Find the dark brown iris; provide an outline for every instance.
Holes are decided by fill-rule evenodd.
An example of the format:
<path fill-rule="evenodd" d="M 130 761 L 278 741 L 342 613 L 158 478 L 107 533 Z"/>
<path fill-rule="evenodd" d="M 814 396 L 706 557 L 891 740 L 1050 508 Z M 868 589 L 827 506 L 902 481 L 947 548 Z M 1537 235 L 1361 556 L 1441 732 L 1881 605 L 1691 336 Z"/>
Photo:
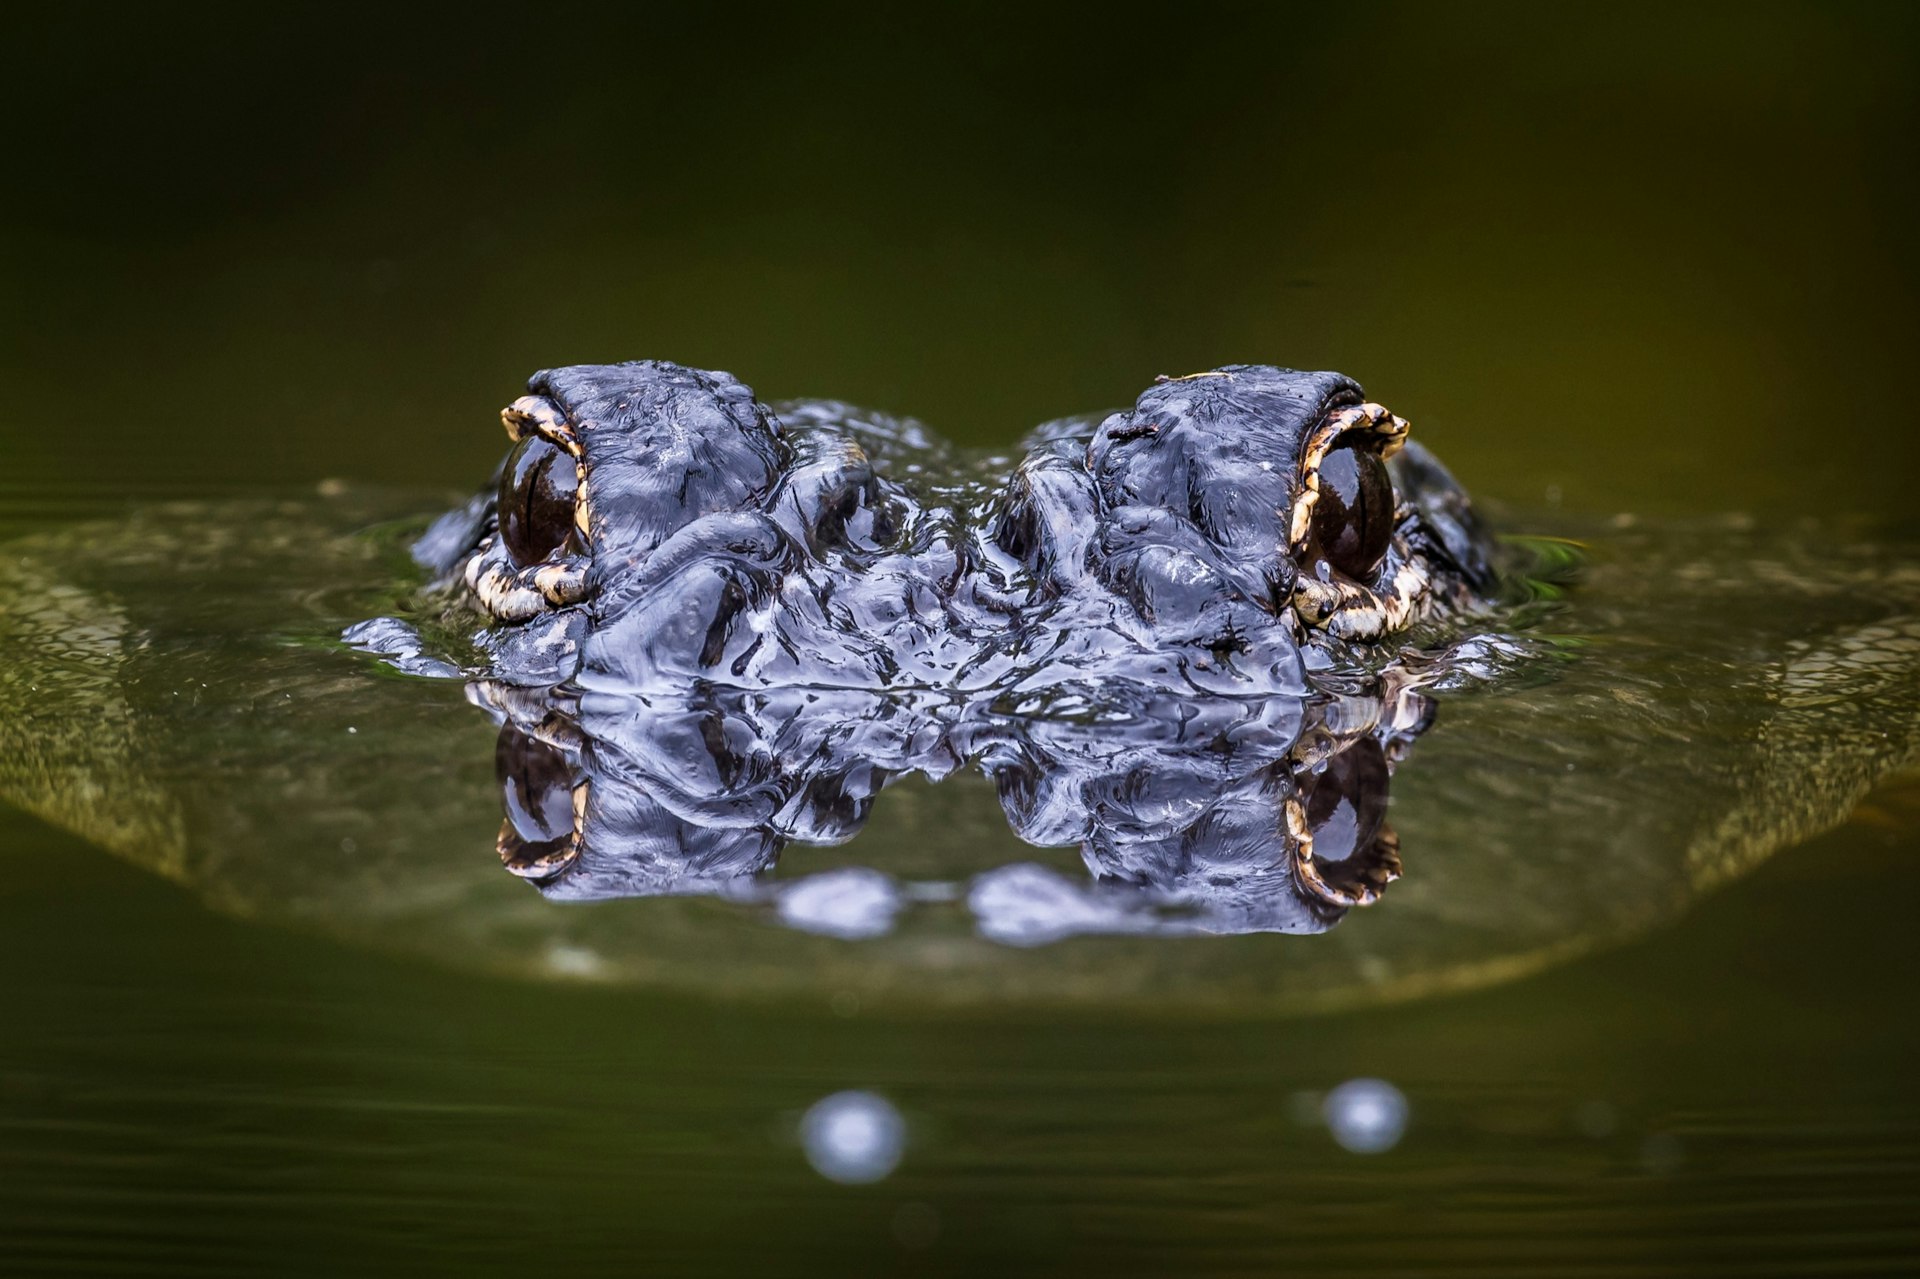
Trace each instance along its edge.
<path fill-rule="evenodd" d="M 515 448 L 502 475 L 499 498 L 500 533 L 515 565 L 525 567 L 540 563 L 564 544 L 572 530 L 578 479 L 577 465 L 565 451 L 544 438 L 530 435 Z"/>
<path fill-rule="evenodd" d="M 1395 501 L 1392 484 L 1384 464 L 1375 452 L 1352 445 L 1342 445 L 1327 452 L 1318 468 L 1319 486 L 1312 517 L 1314 536 L 1320 553 L 1336 571 L 1359 582 L 1371 577 L 1386 554 L 1392 533 Z"/>

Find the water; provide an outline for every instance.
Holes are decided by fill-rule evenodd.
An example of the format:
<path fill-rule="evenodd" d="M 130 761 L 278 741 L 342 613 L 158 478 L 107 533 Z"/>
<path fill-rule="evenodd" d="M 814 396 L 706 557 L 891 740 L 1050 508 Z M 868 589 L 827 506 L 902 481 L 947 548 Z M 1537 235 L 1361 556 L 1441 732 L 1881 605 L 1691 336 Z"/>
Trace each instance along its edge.
<path fill-rule="evenodd" d="M 601 31 L 588 58 L 481 16 L 411 28 L 242 12 L 106 24 L 23 17 L 4 128 L 38 193 L 0 214 L 8 410 L 0 527 L 119 555 L 161 498 L 311 503 L 332 475 L 405 527 L 297 551 L 312 580 L 248 578 L 230 545 L 200 540 L 201 588 L 160 588 L 193 559 L 179 550 L 118 584 L 157 681 L 74 740 L 125 751 L 120 826 L 84 838 L 10 808 L 1 816 L 0 1267 L 35 1273 L 608 1269 L 906 1272 L 1911 1273 L 1920 1243 L 1911 912 L 1920 797 L 1909 768 L 1853 804 L 1846 759 L 1885 761 L 1914 704 L 1820 700 L 1844 638 L 1908 613 L 1916 443 L 1899 416 L 1915 334 L 1910 17 L 1786 7 L 1604 15 L 1219 12 L 1197 27 L 1006 16 L 921 35 L 847 17 L 708 29 L 690 15 Z M 1526 688 L 1451 690 L 1393 780 L 1406 876 L 1322 937 L 1079 938 L 1021 950 L 971 943 L 959 973 L 904 962 L 921 917 L 865 941 L 795 931 L 765 904 L 653 899 L 559 909 L 498 867 L 494 727 L 451 688 L 383 678 L 325 643 L 337 623 L 393 609 L 404 528 L 481 482 L 503 445 L 491 415 L 534 367 L 636 354 L 732 368 L 769 398 L 823 392 L 923 416 L 965 443 L 1000 445 L 1039 420 L 1128 400 L 1149 378 L 1249 357 L 1353 372 L 1512 527 L 1588 541 L 1592 565 L 1569 610 L 1536 626 L 1584 645 L 1558 678 Z M 1076 867 L 1013 842 L 990 794 L 955 783 L 890 791 L 859 841 L 782 865 L 781 881 L 841 867 L 958 883 L 1017 857 Z M 294 678 L 311 703 L 233 723 L 234 689 Z M 8 702 L 10 742 L 34 731 L 32 700 Z"/>

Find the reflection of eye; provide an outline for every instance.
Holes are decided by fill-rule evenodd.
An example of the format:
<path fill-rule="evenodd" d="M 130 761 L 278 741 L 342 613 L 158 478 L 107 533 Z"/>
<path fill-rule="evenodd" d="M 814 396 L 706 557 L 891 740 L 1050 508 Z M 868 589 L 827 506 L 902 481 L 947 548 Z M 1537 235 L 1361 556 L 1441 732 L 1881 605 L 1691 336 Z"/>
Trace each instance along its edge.
<path fill-rule="evenodd" d="M 505 816 L 498 848 L 508 870 L 524 878 L 544 879 L 566 868 L 577 855 L 571 768 L 566 755 L 557 748 L 537 740 L 509 724 L 503 727 L 496 750 L 496 773 L 501 785 Z"/>
<path fill-rule="evenodd" d="M 530 435 L 516 446 L 503 473 L 499 493 L 499 519 L 502 538 L 513 561 L 523 568 L 540 562 L 564 544 L 572 528 L 578 481 L 577 465 L 566 452 L 545 438 Z"/>
<path fill-rule="evenodd" d="M 1385 821 L 1390 771 L 1381 743 L 1370 738 L 1360 740 L 1327 761 L 1322 771 L 1301 779 L 1301 797 L 1311 850 L 1301 849 L 1294 866 L 1303 886 L 1324 901 L 1337 906 L 1365 905 L 1375 899 L 1400 874 L 1397 837 Z"/>
<path fill-rule="evenodd" d="M 1386 553 L 1393 529 L 1394 493 L 1386 468 L 1376 452 L 1345 444 L 1328 451 L 1318 467 L 1318 495 L 1313 506 L 1313 531 L 1322 555 L 1333 568 L 1351 579 L 1364 580 L 1372 575 Z"/>
<path fill-rule="evenodd" d="M 1388 793 L 1388 773 L 1384 754 L 1378 743 L 1369 739 L 1358 743 L 1328 760 L 1324 771 L 1307 784 L 1305 798 L 1308 826 L 1313 835 L 1314 860 L 1330 866 L 1348 861 L 1355 853 L 1367 850 L 1384 819 Z"/>
<path fill-rule="evenodd" d="M 496 750 L 496 775 L 502 787 L 506 817 L 524 839 L 539 842 L 572 834 L 571 770 L 565 753 L 508 725 L 503 728 Z"/>

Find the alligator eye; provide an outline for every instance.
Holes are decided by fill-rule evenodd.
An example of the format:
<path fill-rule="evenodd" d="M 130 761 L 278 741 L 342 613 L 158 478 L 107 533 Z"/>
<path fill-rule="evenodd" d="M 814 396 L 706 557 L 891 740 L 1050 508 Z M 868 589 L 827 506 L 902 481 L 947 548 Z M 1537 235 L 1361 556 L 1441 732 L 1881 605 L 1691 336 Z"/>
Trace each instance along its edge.
<path fill-rule="evenodd" d="M 1348 444 L 1329 450 L 1318 467 L 1318 495 L 1313 506 L 1313 532 L 1321 554 L 1333 568 L 1351 579 L 1364 580 L 1372 575 L 1385 555 L 1392 535 L 1395 500 L 1392 484 L 1382 460 L 1374 452 Z"/>
<path fill-rule="evenodd" d="M 572 528 L 578 481 L 577 465 L 564 450 L 541 436 L 529 436 L 516 446 L 502 475 L 498 504 L 501 533 L 510 556 L 518 566 L 527 567 L 543 561 L 565 542 Z"/>

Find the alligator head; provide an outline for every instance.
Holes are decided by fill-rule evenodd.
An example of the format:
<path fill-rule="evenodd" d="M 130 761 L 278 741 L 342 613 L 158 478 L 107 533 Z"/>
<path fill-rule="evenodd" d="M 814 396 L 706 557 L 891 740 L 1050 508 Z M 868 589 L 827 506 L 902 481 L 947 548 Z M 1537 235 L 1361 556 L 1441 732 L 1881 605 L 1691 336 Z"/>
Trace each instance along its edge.
<path fill-rule="evenodd" d="M 1372 899 L 1399 870 L 1397 846 L 1381 819 L 1388 771 L 1429 718 L 1396 641 L 1419 622 L 1476 608 L 1493 581 L 1489 546 L 1457 484 L 1406 438 L 1408 427 L 1341 375 L 1238 365 L 1156 383 L 1127 411 L 1040 428 L 1010 471 L 960 456 L 916 423 L 818 401 L 769 408 L 730 375 L 649 361 L 543 371 L 502 415 L 513 443 L 492 490 L 435 524 L 416 551 L 468 615 L 484 618 L 470 696 L 501 722 L 502 862 L 556 897 L 739 891 L 787 845 L 851 839 L 888 780 L 975 765 L 993 779 L 1012 828 L 1030 844 L 1079 845 L 1098 881 L 1145 890 L 1124 909 L 1069 893 L 1079 916 L 1133 928 L 1166 906 L 1199 911 L 1213 929 L 1302 931 Z"/>
<path fill-rule="evenodd" d="M 514 444 L 493 491 L 433 529 L 422 558 L 457 577 L 468 601 L 492 622 L 485 638 L 499 678 L 633 690 L 687 686 L 1001 689 L 1123 677 L 1208 694 L 1304 693 L 1306 669 L 1353 658 L 1345 644 L 1380 645 L 1432 613 L 1471 605 L 1490 583 L 1489 552 L 1463 494 L 1432 457 L 1406 444 L 1407 426 L 1341 375 L 1242 365 L 1160 382 L 1097 426 L 1039 431 L 1012 474 L 999 480 L 927 462 L 935 447 L 918 427 L 834 406 L 799 404 L 775 413 L 731 375 L 648 361 L 543 371 L 502 415 Z"/>

